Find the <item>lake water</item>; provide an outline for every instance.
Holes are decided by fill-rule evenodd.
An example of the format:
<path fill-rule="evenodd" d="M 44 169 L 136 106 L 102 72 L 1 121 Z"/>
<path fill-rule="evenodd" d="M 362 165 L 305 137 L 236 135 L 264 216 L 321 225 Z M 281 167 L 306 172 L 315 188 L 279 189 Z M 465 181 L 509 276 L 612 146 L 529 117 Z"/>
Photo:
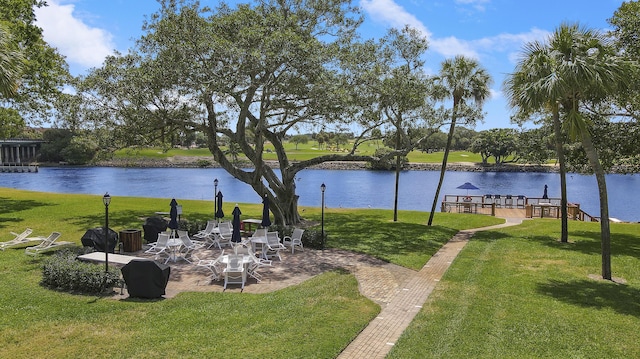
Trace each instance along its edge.
<path fill-rule="evenodd" d="M 213 200 L 213 180 L 218 177 L 219 183 L 218 189 L 223 193 L 225 202 L 260 203 L 261 199 L 249 186 L 233 178 L 222 169 L 164 168 L 60 167 L 53 168 L 41 167 L 38 173 L 0 173 L 0 187 L 5 187 L 55 193 L 76 193 L 101 195 L 108 191 L 112 197 L 127 196 L 205 200 Z M 327 207 L 366 208 L 379 208 L 392 209 L 394 200 L 394 173 L 385 171 L 307 169 L 300 172 L 296 181 L 296 188 L 300 206 L 320 206 L 321 199 L 320 184 L 326 183 L 325 202 Z M 524 195 L 530 197 L 541 197 L 545 183 L 549 186 L 548 197 L 560 197 L 559 175 L 555 173 L 467 172 L 448 171 L 446 175 L 440 199 L 446 194 L 466 194 L 465 190 L 455 188 L 466 182 L 470 182 L 481 189 L 468 192 L 473 195 L 494 194 Z M 610 216 L 623 220 L 636 222 L 640 221 L 640 206 L 635 202 L 640 196 L 640 175 L 607 175 Z M 429 211 L 439 176 L 439 171 L 403 171 L 400 178 L 399 209 Z M 584 211 L 593 216 L 599 216 L 599 199 L 595 177 L 569 173 L 567 177 L 568 201 L 579 203 Z"/>

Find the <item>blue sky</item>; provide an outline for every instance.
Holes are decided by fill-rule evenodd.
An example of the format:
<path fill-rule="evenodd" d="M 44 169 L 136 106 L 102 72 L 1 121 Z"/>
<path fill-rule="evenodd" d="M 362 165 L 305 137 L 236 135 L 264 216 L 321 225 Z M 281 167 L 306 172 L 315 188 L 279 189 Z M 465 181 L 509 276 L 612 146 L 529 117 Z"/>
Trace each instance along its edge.
<path fill-rule="evenodd" d="M 476 130 L 510 127 L 509 117 L 511 113 L 502 94 L 501 87 L 505 74 L 512 72 L 523 44 L 529 41 L 545 39 L 561 22 L 578 22 L 589 27 L 604 30 L 609 28 L 607 21 L 622 4 L 621 0 L 379 0 L 354 0 L 363 10 L 365 21 L 360 32 L 363 38 L 379 38 L 391 27 L 401 27 L 408 24 L 418 29 L 428 38 L 430 46 L 427 55 L 427 71 L 435 73 L 444 59 L 460 54 L 476 58 L 491 75 L 493 79 L 491 98 L 485 103 L 484 109 L 486 113 L 484 123 L 477 123 Z M 106 56 L 117 50 L 124 53 L 142 33 L 141 29 L 144 19 L 160 8 L 156 0 L 48 0 L 49 7 L 37 10 L 38 25 L 44 29 L 45 40 L 60 51 L 66 57 L 73 75 L 83 74 L 92 67 L 99 67 Z M 200 0 L 203 5 L 216 6 L 218 1 Z"/>

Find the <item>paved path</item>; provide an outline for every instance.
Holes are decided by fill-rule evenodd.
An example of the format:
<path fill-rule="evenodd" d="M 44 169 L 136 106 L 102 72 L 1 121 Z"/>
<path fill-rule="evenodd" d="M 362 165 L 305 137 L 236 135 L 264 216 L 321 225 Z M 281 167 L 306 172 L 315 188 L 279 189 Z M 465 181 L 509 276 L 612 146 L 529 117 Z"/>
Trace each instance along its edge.
<path fill-rule="evenodd" d="M 506 222 L 499 225 L 460 231 L 435 254 L 431 258 L 420 271 L 407 281 L 403 287 L 389 302 L 380 313 L 349 345 L 338 357 L 347 359 L 360 358 L 372 359 L 377 358 L 384 358 L 389 352 L 397 340 L 419 311 L 452 262 L 475 232 L 505 227 L 520 224 L 523 220 L 520 218 L 505 218 Z"/>

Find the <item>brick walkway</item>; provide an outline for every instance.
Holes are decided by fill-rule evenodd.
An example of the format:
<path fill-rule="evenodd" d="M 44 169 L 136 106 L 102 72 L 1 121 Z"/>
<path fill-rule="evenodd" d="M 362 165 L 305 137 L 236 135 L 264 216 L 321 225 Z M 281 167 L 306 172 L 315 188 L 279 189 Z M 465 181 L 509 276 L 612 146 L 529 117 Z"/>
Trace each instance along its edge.
<path fill-rule="evenodd" d="M 462 231 L 458 233 L 437 252 L 425 265 L 422 269 L 413 276 L 382 310 L 380 314 L 360 333 L 338 357 L 346 359 L 361 358 L 371 359 L 376 358 L 384 358 L 389 352 L 397 340 L 419 311 L 452 262 L 475 232 L 479 231 L 505 227 L 521 223 L 522 219 L 516 218 L 507 218 L 505 224 Z"/>

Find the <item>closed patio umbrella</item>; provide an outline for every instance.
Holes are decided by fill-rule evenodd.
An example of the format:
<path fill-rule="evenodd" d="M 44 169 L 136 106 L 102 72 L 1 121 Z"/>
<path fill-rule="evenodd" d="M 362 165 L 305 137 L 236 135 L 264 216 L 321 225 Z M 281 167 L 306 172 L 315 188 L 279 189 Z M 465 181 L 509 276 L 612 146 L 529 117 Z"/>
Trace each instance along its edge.
<path fill-rule="evenodd" d="M 271 226 L 271 223 L 269 213 L 269 199 L 267 195 L 265 194 L 263 201 L 263 208 L 262 221 L 261 223 L 262 227 L 267 227 Z"/>
<path fill-rule="evenodd" d="M 223 196 L 221 191 L 218 191 L 218 192 L 216 196 L 217 206 L 217 210 L 215 214 L 214 215 L 215 219 L 220 219 L 224 217 L 224 213 L 222 207 L 223 200 Z"/>
<path fill-rule="evenodd" d="M 178 230 L 179 225 L 178 227 L 177 215 L 178 216 L 177 212 L 178 212 L 177 208 L 178 204 L 175 198 L 171 200 L 170 205 L 171 209 L 170 210 L 170 220 L 168 226 L 168 227 L 174 231 Z"/>
<path fill-rule="evenodd" d="M 241 242 L 241 236 L 240 229 L 241 223 L 240 218 L 241 212 L 238 206 L 236 205 L 232 213 L 233 216 L 232 223 L 233 228 L 232 233 L 231 242 L 237 243 Z"/>
<path fill-rule="evenodd" d="M 544 190 L 542 198 L 544 199 L 548 199 L 548 187 L 545 183 Z"/>

